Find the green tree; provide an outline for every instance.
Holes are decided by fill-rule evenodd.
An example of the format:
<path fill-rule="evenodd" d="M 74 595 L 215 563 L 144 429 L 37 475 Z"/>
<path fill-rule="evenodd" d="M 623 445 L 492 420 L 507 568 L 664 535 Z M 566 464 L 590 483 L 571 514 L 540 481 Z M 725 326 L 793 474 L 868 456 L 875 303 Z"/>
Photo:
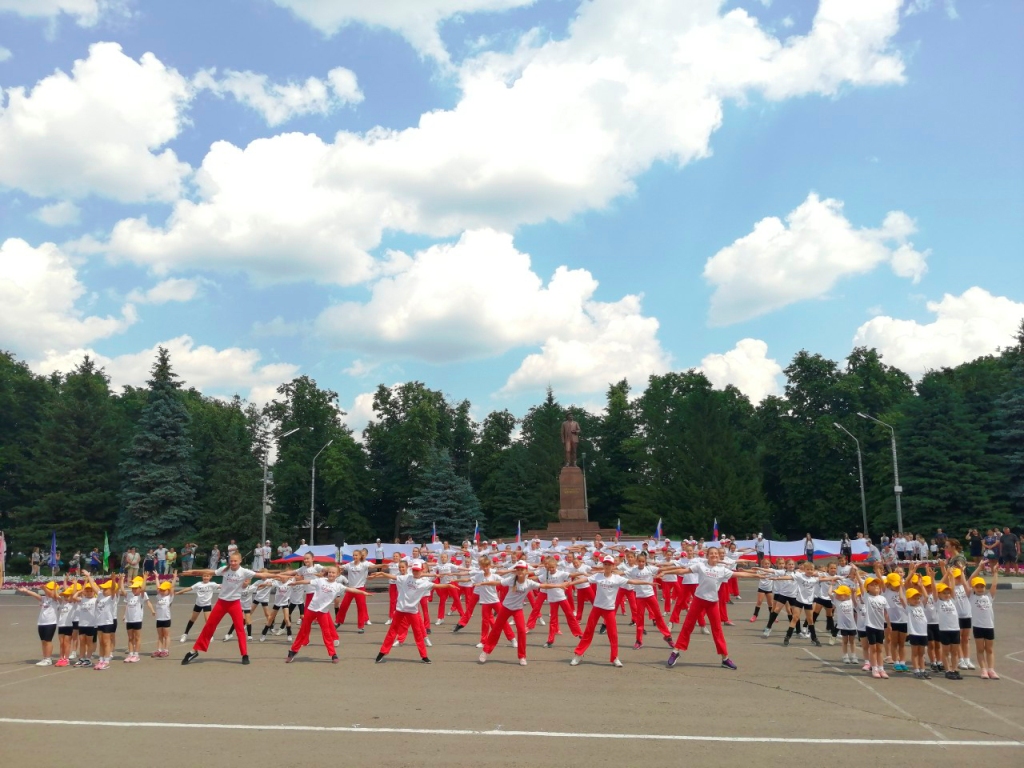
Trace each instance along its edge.
<path fill-rule="evenodd" d="M 404 520 L 404 526 L 418 541 L 429 541 L 435 525 L 439 539 L 460 541 L 471 536 L 475 523 L 481 516 L 479 503 L 468 480 L 456 474 L 451 458 L 446 451 L 436 451 L 423 470 L 420 491 L 410 500 Z"/>
<path fill-rule="evenodd" d="M 148 383 L 149 395 L 147 404 L 142 411 L 129 448 L 121 466 L 122 481 L 121 506 L 115 540 L 117 545 L 151 546 L 161 541 L 174 541 L 194 532 L 198 516 L 195 500 L 195 478 L 190 444 L 188 437 L 189 415 L 184 404 L 177 375 L 172 370 L 168 351 L 160 346 Z"/>
<path fill-rule="evenodd" d="M 481 528 L 490 535 L 507 537 L 513 534 L 521 520 L 524 531 L 544 527 L 550 519 L 550 495 L 539 479 L 536 465 L 532 462 L 527 446 L 518 441 L 501 453 L 496 469 L 488 476 L 484 489 L 489 505 L 486 523 L 481 520 Z"/>
<path fill-rule="evenodd" d="M 595 420 L 594 449 L 593 465 L 589 466 L 587 478 L 590 519 L 598 521 L 604 527 L 614 527 L 622 516 L 627 505 L 629 488 L 638 482 L 640 471 L 637 459 L 640 454 L 639 437 L 635 412 L 628 398 L 630 390 L 628 382 L 624 380 L 609 386 L 604 418 Z"/>
<path fill-rule="evenodd" d="M 51 530 L 56 531 L 58 543 L 63 548 L 94 546 L 102 542 L 104 532 L 113 532 L 118 510 L 120 443 L 123 432 L 120 413 L 115 408 L 106 374 L 87 356 L 70 374 L 57 379 L 57 395 L 42 425 L 31 472 L 35 500 L 25 509 L 24 528 L 34 541 L 47 540 Z"/>

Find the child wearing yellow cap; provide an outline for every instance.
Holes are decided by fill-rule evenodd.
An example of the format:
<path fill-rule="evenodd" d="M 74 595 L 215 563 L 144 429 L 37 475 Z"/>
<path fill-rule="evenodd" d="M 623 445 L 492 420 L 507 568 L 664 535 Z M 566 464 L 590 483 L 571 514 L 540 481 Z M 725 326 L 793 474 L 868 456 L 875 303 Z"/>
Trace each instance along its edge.
<path fill-rule="evenodd" d="M 136 576 L 131 580 L 130 591 L 124 592 L 125 604 L 124 619 L 128 637 L 128 652 L 124 660 L 125 663 L 137 663 L 140 657 L 139 652 L 141 645 L 141 634 L 144 612 L 144 607 L 148 607 L 152 615 L 156 613 L 145 590 L 145 577 Z M 125 583 L 122 587 L 128 587 Z"/>
<path fill-rule="evenodd" d="M 920 679 L 929 679 L 930 675 L 925 668 L 924 656 L 928 641 L 927 618 L 924 605 L 923 594 L 921 590 L 915 587 L 904 588 L 904 599 L 906 603 L 907 622 L 908 632 L 907 636 L 911 650 L 911 665 L 914 677 Z"/>
<path fill-rule="evenodd" d="M 98 590 L 88 571 L 83 570 L 81 574 L 89 579 L 81 585 L 81 591 L 76 588 L 76 592 L 72 599 L 77 603 L 77 614 L 79 638 L 78 653 L 78 660 L 71 666 L 80 667 L 93 667 L 91 657 L 95 649 L 97 636 L 96 613 Z"/>
<path fill-rule="evenodd" d="M 908 672 L 909 668 L 905 662 L 905 648 L 908 629 L 908 622 L 906 606 L 904 600 L 902 572 L 898 569 L 884 576 L 884 589 L 882 594 L 886 599 L 888 607 L 888 624 L 887 643 L 888 657 L 892 659 L 893 671 L 898 672 Z M 880 565 L 876 567 L 881 578 Z"/>
<path fill-rule="evenodd" d="M 116 628 L 117 596 L 121 587 L 119 577 L 109 578 L 97 585 L 90 574 L 88 578 L 94 589 L 99 589 L 96 605 L 96 625 L 99 636 L 99 659 L 94 666 L 94 670 L 101 671 L 108 669 L 113 656 Z"/>
<path fill-rule="evenodd" d="M 936 583 L 936 590 L 938 598 L 936 606 L 938 615 L 939 631 L 939 638 L 942 648 L 945 667 L 945 678 L 952 680 L 959 680 L 963 678 L 957 670 L 960 658 L 960 629 L 956 606 L 953 597 L 953 591 L 945 580 Z"/>
<path fill-rule="evenodd" d="M 972 610 L 972 627 L 982 679 L 1000 680 L 994 668 L 994 616 L 993 605 L 998 582 L 998 569 L 993 569 L 992 582 L 987 595 L 985 579 L 977 575 L 979 569 L 976 569 L 970 581 L 972 591 L 969 596 Z"/>
<path fill-rule="evenodd" d="M 878 679 L 888 679 L 884 666 L 884 653 L 883 648 L 885 637 L 885 627 L 887 618 L 888 604 L 881 592 L 883 580 L 872 574 L 862 581 L 860 571 L 855 571 L 856 581 L 862 588 L 862 603 L 864 607 L 865 623 L 865 631 L 868 644 L 868 654 L 866 666 L 869 666 L 872 677 Z"/>
<path fill-rule="evenodd" d="M 56 634 L 59 602 L 58 591 L 58 584 L 52 580 L 44 585 L 42 595 L 23 587 L 16 587 L 16 592 L 29 596 L 40 602 L 40 608 L 37 620 L 37 631 L 41 643 L 42 657 L 36 666 L 49 666 L 53 665 L 52 654 L 53 639 Z"/>
<path fill-rule="evenodd" d="M 927 650 L 931 671 L 937 673 L 944 672 L 943 658 L 938 626 L 937 595 L 935 586 L 934 571 L 930 564 L 926 564 L 925 569 L 926 575 L 921 577 L 917 588 L 922 592 L 922 601 L 926 616 L 928 641 Z"/>
<path fill-rule="evenodd" d="M 975 666 L 970 658 L 970 639 L 972 623 L 972 616 L 971 605 L 968 597 L 969 587 L 964 564 L 961 568 L 949 565 L 945 569 L 947 583 L 952 591 L 954 603 L 957 609 L 960 635 L 960 659 L 957 667 L 962 670 L 974 670 Z"/>
<path fill-rule="evenodd" d="M 835 588 L 832 593 L 833 609 L 836 625 L 841 638 L 843 652 L 842 659 L 845 664 L 852 664 L 857 662 L 856 647 L 857 630 L 855 608 L 852 590 L 844 584 Z"/>
<path fill-rule="evenodd" d="M 171 580 L 159 582 L 158 587 L 155 611 L 157 640 L 156 649 L 152 655 L 153 658 L 165 658 L 169 656 L 169 650 L 171 627 L 171 608 L 176 594 L 175 587 L 178 581 L 178 574 L 174 571 Z"/>

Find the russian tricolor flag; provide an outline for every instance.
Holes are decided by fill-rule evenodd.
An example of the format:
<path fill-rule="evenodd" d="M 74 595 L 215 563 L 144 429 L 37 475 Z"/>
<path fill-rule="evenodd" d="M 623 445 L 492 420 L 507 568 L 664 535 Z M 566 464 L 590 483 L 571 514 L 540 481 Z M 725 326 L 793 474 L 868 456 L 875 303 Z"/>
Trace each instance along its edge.
<path fill-rule="evenodd" d="M 436 529 L 436 522 L 435 522 L 433 523 L 432 524 L 432 543 L 437 543 L 438 539 Z"/>
<path fill-rule="evenodd" d="M 618 542 L 621 536 L 621 519 L 617 519 L 616 538 L 616 542 Z"/>
<path fill-rule="evenodd" d="M 474 543 L 479 545 L 480 541 L 480 531 L 478 521 L 475 521 L 474 538 Z"/>
<path fill-rule="evenodd" d="M 719 538 L 719 530 L 717 520 L 715 517 L 713 527 L 713 540 L 717 541 Z"/>
<path fill-rule="evenodd" d="M 659 518 L 655 534 L 655 539 L 659 541 L 662 539 L 663 535 L 662 522 L 662 518 Z"/>

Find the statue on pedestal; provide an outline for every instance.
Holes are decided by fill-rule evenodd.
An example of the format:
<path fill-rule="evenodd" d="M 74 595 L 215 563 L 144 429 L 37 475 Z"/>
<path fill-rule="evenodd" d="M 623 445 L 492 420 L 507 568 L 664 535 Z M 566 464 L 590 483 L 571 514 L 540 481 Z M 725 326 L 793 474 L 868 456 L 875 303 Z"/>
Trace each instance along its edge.
<path fill-rule="evenodd" d="M 571 412 L 561 427 L 561 436 L 565 452 L 565 466 L 576 466 L 577 452 L 580 434 L 580 426 L 575 420 Z"/>

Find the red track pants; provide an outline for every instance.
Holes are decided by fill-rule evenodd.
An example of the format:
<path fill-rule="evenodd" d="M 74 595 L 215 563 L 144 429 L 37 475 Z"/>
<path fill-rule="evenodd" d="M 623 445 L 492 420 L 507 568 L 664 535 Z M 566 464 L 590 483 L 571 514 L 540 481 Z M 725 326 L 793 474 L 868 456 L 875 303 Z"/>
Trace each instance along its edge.
<path fill-rule="evenodd" d="M 445 610 L 446 604 L 450 598 L 452 604 L 452 608 L 460 614 L 460 618 L 459 623 L 464 623 L 464 611 L 460 603 L 460 594 L 462 590 L 450 589 L 445 589 L 440 592 L 439 597 L 439 606 L 437 618 L 440 620 L 445 618 L 446 615 Z"/>
<path fill-rule="evenodd" d="M 210 616 L 193 646 L 193 650 L 204 652 L 208 651 L 210 642 L 220 622 L 226 613 L 230 616 L 234 627 L 241 656 L 247 656 L 247 641 L 244 623 L 244 617 L 240 602 L 236 600 L 232 601 L 217 599 L 211 611 Z"/>
<path fill-rule="evenodd" d="M 549 602 L 550 610 L 548 644 L 554 643 L 556 635 L 558 631 L 558 614 L 560 608 L 563 612 L 567 623 L 573 636 L 579 638 L 583 633 L 579 623 L 572 609 L 572 602 L 568 599 L 555 602 Z"/>
<path fill-rule="evenodd" d="M 582 621 L 584 603 L 592 603 L 596 593 L 594 585 L 576 586 L 577 601 L 576 616 L 577 621 Z"/>
<path fill-rule="evenodd" d="M 485 643 L 490 633 L 495 620 L 495 616 L 499 614 L 499 603 L 492 603 L 486 604 L 480 603 L 481 613 L 481 642 Z M 504 628 L 504 632 L 510 641 L 514 636 L 506 621 Z"/>
<path fill-rule="evenodd" d="M 574 652 L 577 656 L 582 656 L 587 650 L 592 642 L 598 621 L 603 619 L 605 625 L 610 646 L 610 661 L 614 661 L 618 656 L 618 634 L 615 613 L 614 609 L 604 609 L 593 607 L 590 612 L 585 630 L 581 639 Z"/>
<path fill-rule="evenodd" d="M 350 592 L 346 592 L 342 600 L 335 617 L 335 623 L 341 624 L 345 622 L 348 609 L 353 600 L 356 602 L 357 610 L 357 628 L 363 629 L 369 618 L 366 599 L 366 595 L 362 593 L 358 594 Z"/>
<path fill-rule="evenodd" d="M 487 636 L 484 642 L 484 652 L 490 654 L 496 646 L 503 631 L 508 635 L 512 635 L 509 625 L 510 618 L 515 623 L 517 639 L 517 654 L 520 659 L 526 658 L 526 623 L 524 613 L 522 609 L 511 610 L 501 604 Z"/>
<path fill-rule="evenodd" d="M 683 651 L 687 650 L 690 637 L 697 622 L 697 619 L 706 615 L 711 627 L 712 636 L 718 653 L 722 656 L 727 656 L 728 652 L 721 621 L 719 609 L 721 604 L 717 601 L 707 601 L 695 596 L 692 601 L 674 647 Z"/>
<path fill-rule="evenodd" d="M 396 638 L 406 636 L 410 626 L 421 658 L 428 656 L 425 641 L 426 635 L 425 630 L 420 612 L 410 613 L 396 611 L 380 649 L 380 653 L 389 654 Z"/>
<path fill-rule="evenodd" d="M 297 653 L 303 646 L 308 645 L 312 625 L 314 621 L 318 622 L 320 627 L 324 644 L 329 656 L 335 655 L 333 643 L 334 628 L 329 611 L 322 612 L 312 611 L 307 608 L 303 616 L 300 629 L 291 647 L 292 652 Z"/>
<path fill-rule="evenodd" d="M 636 642 L 643 643 L 644 617 L 645 613 L 649 614 L 653 622 L 663 637 L 670 637 L 671 633 L 665 621 L 656 596 L 652 595 L 649 597 L 636 597 L 637 608 L 635 613 L 636 629 Z"/>

